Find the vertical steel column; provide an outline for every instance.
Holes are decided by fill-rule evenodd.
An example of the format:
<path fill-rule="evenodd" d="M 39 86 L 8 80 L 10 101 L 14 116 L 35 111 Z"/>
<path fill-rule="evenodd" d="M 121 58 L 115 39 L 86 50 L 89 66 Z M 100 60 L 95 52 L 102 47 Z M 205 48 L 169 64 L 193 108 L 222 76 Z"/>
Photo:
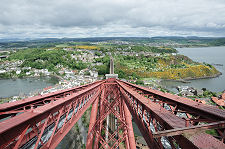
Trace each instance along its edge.
<path fill-rule="evenodd" d="M 131 115 L 126 104 L 124 100 L 123 99 L 124 114 L 126 122 L 128 134 L 128 138 L 129 144 L 130 149 L 136 149 L 135 139 L 133 129 Z"/>
<path fill-rule="evenodd" d="M 130 149 L 130 146 L 128 136 L 128 129 L 126 129 L 127 135 L 126 133 L 125 140 L 126 149 Z M 126 121 L 126 120 L 124 112 L 124 101 L 121 101 L 121 106 L 119 106 L 123 109 L 121 109 L 122 111 L 122 115 L 124 119 L 125 123 Z M 122 99 L 121 98 L 121 100 L 122 100 Z"/>
<path fill-rule="evenodd" d="M 129 141 L 128 136 L 127 134 L 125 137 L 125 141 L 126 149 L 130 149 Z M 128 133 L 128 130 L 127 131 Z"/>
<path fill-rule="evenodd" d="M 94 102 L 92 107 L 90 119 L 88 134 L 88 136 L 86 144 L 86 149 L 90 149 L 92 148 L 93 140 L 93 134 L 91 134 L 91 131 L 95 123 L 97 116 L 98 108 L 99 96 Z"/>
<path fill-rule="evenodd" d="M 105 108 L 103 105 L 104 100 L 105 96 L 105 87 L 104 83 L 101 87 L 102 90 L 100 98 L 99 113 L 99 119 L 101 117 L 104 112 L 104 108 Z M 101 129 L 102 129 L 102 125 L 101 121 L 97 122 L 100 124 L 96 125 L 99 127 L 96 128 L 98 133 L 95 134 L 94 149 L 98 149 L 98 145 L 100 137 Z"/>

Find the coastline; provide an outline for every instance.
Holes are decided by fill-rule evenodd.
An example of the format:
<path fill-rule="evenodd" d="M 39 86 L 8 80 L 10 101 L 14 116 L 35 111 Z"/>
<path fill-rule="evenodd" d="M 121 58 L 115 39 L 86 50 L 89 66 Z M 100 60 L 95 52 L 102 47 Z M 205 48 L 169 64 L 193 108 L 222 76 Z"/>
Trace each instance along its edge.
<path fill-rule="evenodd" d="M 191 45 L 193 46 L 188 46 L 174 47 L 175 48 L 202 48 L 215 47 L 225 47 L 225 45 L 212 46 L 208 45 L 204 46 L 203 45 L 199 46 Z"/>
<path fill-rule="evenodd" d="M 0 80 L 11 79 L 15 80 L 18 79 L 22 79 L 31 78 L 35 78 L 48 77 L 54 77 L 60 80 L 64 78 L 58 75 L 52 74 L 53 75 L 49 75 L 35 76 L 30 76 L 16 77 L 10 77 L 4 78 L 0 78 Z"/>
<path fill-rule="evenodd" d="M 27 78 L 29 82 L 36 82 L 34 81 L 42 79 L 46 80 L 46 79 L 51 81 L 52 82 L 53 80 L 53 83 L 50 84 L 54 84 L 54 86 L 58 85 L 60 81 L 61 79 L 63 79 L 58 76 L 53 75 L 49 75 L 47 76 L 28 76 L 20 78 L 1 78 L 0 80 L 3 80 L 16 81 L 17 79 L 22 80 L 27 80 Z M 1 104 L 1 100 L 5 100 L 5 98 L 7 102 L 7 100 L 11 100 L 14 97 L 25 98 L 23 97 L 34 95 L 38 93 L 35 91 L 40 89 L 35 89 L 33 93 L 33 91 L 29 92 L 31 91 L 27 92 L 20 92 L 16 95 L 2 96 L 0 96 L 0 102 Z M 40 90 L 43 90 L 47 87 L 41 87 Z M 53 85 L 48 85 L 51 86 Z"/>
<path fill-rule="evenodd" d="M 179 82 L 186 83 L 190 83 L 191 80 L 208 79 L 211 78 L 215 78 L 221 76 L 222 74 L 220 71 L 219 73 L 214 75 L 208 76 L 199 77 L 193 78 L 188 78 L 190 77 L 187 78 L 175 80 L 173 79 L 161 79 L 160 82 L 163 81 L 168 81 Z"/>
<path fill-rule="evenodd" d="M 221 74 L 222 76 L 222 72 L 217 73 L 219 74 L 215 74 L 210 76 L 206 76 L 194 78 L 184 78 L 185 81 L 193 80 L 202 79 L 215 78 L 220 76 Z"/>

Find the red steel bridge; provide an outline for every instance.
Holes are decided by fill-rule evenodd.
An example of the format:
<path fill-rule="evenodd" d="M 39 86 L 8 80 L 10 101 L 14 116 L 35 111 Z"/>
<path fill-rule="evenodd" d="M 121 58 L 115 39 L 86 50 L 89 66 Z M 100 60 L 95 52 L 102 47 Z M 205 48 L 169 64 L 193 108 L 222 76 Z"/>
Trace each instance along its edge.
<path fill-rule="evenodd" d="M 154 149 L 176 149 L 180 148 L 189 149 L 225 149 L 224 138 L 225 140 L 225 111 L 216 107 L 196 102 L 190 99 L 178 96 L 152 89 L 136 85 L 116 79 L 110 78 L 110 79 L 98 81 L 93 83 L 40 96 L 41 95 L 13 102 L 0 105 L 0 148 L 15 149 L 19 148 L 23 149 L 32 148 L 55 148 L 88 108 L 92 105 L 88 134 L 86 145 L 87 149 L 108 148 L 119 148 L 136 149 L 136 144 L 133 129 L 132 120 L 135 122 L 147 144 L 149 148 Z M 208 129 L 212 129 L 219 135 L 213 136 L 204 132 Z"/>

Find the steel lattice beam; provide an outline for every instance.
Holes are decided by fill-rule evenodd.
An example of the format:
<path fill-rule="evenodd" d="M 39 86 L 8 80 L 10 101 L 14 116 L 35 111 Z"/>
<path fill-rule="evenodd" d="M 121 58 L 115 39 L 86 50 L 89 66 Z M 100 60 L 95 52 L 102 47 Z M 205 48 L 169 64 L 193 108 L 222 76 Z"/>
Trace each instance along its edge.
<path fill-rule="evenodd" d="M 147 88 L 129 83 L 127 82 L 122 82 L 124 83 L 143 96 L 147 97 L 149 99 L 155 103 L 159 104 L 162 107 L 170 111 L 177 116 L 181 117 L 181 118 L 186 120 L 186 124 L 189 125 L 189 124 L 194 125 L 202 124 L 207 123 L 217 122 L 225 120 L 225 110 L 220 109 L 214 106 L 212 106 L 196 102 L 190 99 L 174 95 L 149 88 Z M 216 131 L 219 136 L 215 136 L 218 137 L 223 142 L 225 141 L 225 137 L 224 132 L 225 134 L 225 129 L 216 129 Z"/>
<path fill-rule="evenodd" d="M 180 109 L 190 113 L 193 114 L 199 115 L 208 119 L 214 120 L 216 121 L 220 120 L 221 121 L 225 120 L 225 110 L 222 110 L 216 107 L 207 105 L 205 104 L 195 102 L 192 100 L 188 98 L 180 97 L 176 95 L 171 94 L 162 92 L 161 91 L 148 88 L 140 86 L 126 82 L 121 81 L 130 87 L 136 90 L 137 91 L 139 91 L 144 95 L 148 96 L 153 101 L 154 99 L 159 101 L 157 102 L 160 103 L 169 103 L 167 104 L 172 105 L 177 108 L 175 109 Z"/>
<path fill-rule="evenodd" d="M 100 91 L 99 88 L 102 82 L 99 82 L 88 87 L 69 96 L 64 97 L 63 99 L 55 101 L 40 107 L 25 112 L 19 115 L 6 120 L 0 122 L 0 148 L 8 147 L 15 145 L 18 139 L 23 138 L 19 146 L 23 147 L 25 145 L 30 145 L 26 143 L 28 140 L 33 142 L 32 145 L 35 144 L 36 140 L 41 140 L 40 138 L 44 139 L 46 133 L 52 133 L 51 137 L 46 139 L 44 143 L 39 143 L 39 146 L 46 146 L 50 148 L 54 148 L 62 139 L 72 127 L 75 124 L 90 105 L 99 95 Z M 26 133 L 25 136 L 21 136 L 22 132 L 29 126 L 29 132 Z M 40 134 L 43 130 L 45 134 L 44 133 L 41 137 Z M 53 131 L 49 132 L 47 130 Z M 63 127 L 63 131 L 61 130 Z"/>
<path fill-rule="evenodd" d="M 130 113 L 125 104 L 123 99 L 121 98 L 121 94 L 118 88 L 118 84 L 115 81 L 115 79 L 110 79 L 104 83 L 103 84 L 102 92 L 101 94 L 99 112 L 98 117 L 96 120 L 95 124 L 90 123 L 89 128 L 93 130 L 89 131 L 88 137 L 87 142 L 88 142 L 86 148 L 89 149 L 93 146 L 95 148 L 116 148 L 120 146 L 121 145 L 125 145 L 124 147 L 132 149 L 136 147 L 133 130 L 131 117 Z M 90 120 L 96 119 L 92 117 L 91 116 Z M 93 143 L 92 139 L 94 138 L 96 139 Z M 121 142 L 125 142 L 125 144 L 121 144 Z"/>
<path fill-rule="evenodd" d="M 150 148 L 162 148 L 162 146 L 160 146 L 160 140 L 153 139 L 153 133 L 150 127 L 150 126 L 154 119 L 158 122 L 157 126 L 161 129 L 169 129 L 182 128 L 186 126 L 186 121 L 176 116 L 172 113 L 168 111 L 158 104 L 155 103 L 134 91 L 133 88 L 132 88 L 128 86 L 124 83 L 120 81 L 117 81 L 121 88 L 121 91 L 123 95 L 126 100 L 125 101 L 134 118 L 139 126 L 139 130 L 143 129 L 141 132 L 146 141 Z M 189 135 L 187 140 L 187 138 L 186 137 L 182 135 L 174 136 L 175 141 L 176 139 L 176 144 L 178 144 L 183 148 L 204 148 L 205 146 L 204 142 L 210 142 L 207 147 L 216 148 L 224 148 L 225 144 L 224 144 L 213 137 L 209 135 L 202 132 L 198 134 Z M 157 131 L 156 128 L 155 131 Z"/>
<path fill-rule="evenodd" d="M 149 147 L 155 149 L 160 148 L 165 148 L 166 145 L 173 149 L 177 148 L 177 144 L 181 148 L 225 148 L 223 141 L 224 137 L 223 131 L 225 116 L 225 111 L 214 107 L 197 103 L 189 99 L 150 89 L 129 83 L 114 79 L 107 79 L 82 86 L 56 92 L 41 96 L 37 96 L 23 100 L 0 105 L 0 148 L 55 148 L 57 145 L 69 131 L 92 103 L 92 107 L 86 149 L 97 148 L 114 148 L 123 147 L 132 149 L 136 147 L 132 123 L 132 118 L 137 125 L 145 140 Z M 221 136 L 222 142 L 212 136 L 204 133 L 204 129 L 215 128 Z M 179 113 L 184 113 L 187 117 L 180 117 Z M 197 125 L 204 123 L 204 125 Z"/>
<path fill-rule="evenodd" d="M 69 89 L 62 90 L 47 94 L 43 95 L 40 95 L 24 99 L 9 103 L 1 104 L 0 105 L 0 120 L 7 117 L 11 116 L 15 116 L 15 115 L 23 112 L 28 111 L 35 108 L 45 105 L 53 101 L 55 101 L 71 95 L 79 91 L 89 87 L 97 83 L 102 82 L 100 81 L 96 81 L 96 82 L 89 84 L 76 87 Z"/>
<path fill-rule="evenodd" d="M 158 138 L 164 136 L 172 136 L 184 134 L 187 133 L 185 134 L 192 133 L 196 133 L 203 130 L 203 131 L 206 130 L 210 129 L 225 128 L 225 121 L 221 121 L 219 122 L 215 122 L 213 123 L 200 125 L 188 127 L 173 129 L 171 129 L 159 132 L 154 133 L 153 136 L 154 138 Z"/>

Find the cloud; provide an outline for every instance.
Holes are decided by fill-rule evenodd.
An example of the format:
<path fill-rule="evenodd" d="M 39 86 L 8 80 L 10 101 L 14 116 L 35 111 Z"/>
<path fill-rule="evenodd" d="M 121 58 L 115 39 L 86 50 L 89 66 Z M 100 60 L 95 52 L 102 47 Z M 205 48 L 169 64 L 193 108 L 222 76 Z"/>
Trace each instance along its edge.
<path fill-rule="evenodd" d="M 159 0 L 115 0 L 111 1 L 103 0 L 53 0 L 49 1 L 43 0 L 0 0 L 0 38 L 21 37 L 84 37 L 107 36 L 156 36 L 177 35 L 188 36 L 192 35 L 203 36 L 224 36 L 225 32 L 225 0 Z"/>

